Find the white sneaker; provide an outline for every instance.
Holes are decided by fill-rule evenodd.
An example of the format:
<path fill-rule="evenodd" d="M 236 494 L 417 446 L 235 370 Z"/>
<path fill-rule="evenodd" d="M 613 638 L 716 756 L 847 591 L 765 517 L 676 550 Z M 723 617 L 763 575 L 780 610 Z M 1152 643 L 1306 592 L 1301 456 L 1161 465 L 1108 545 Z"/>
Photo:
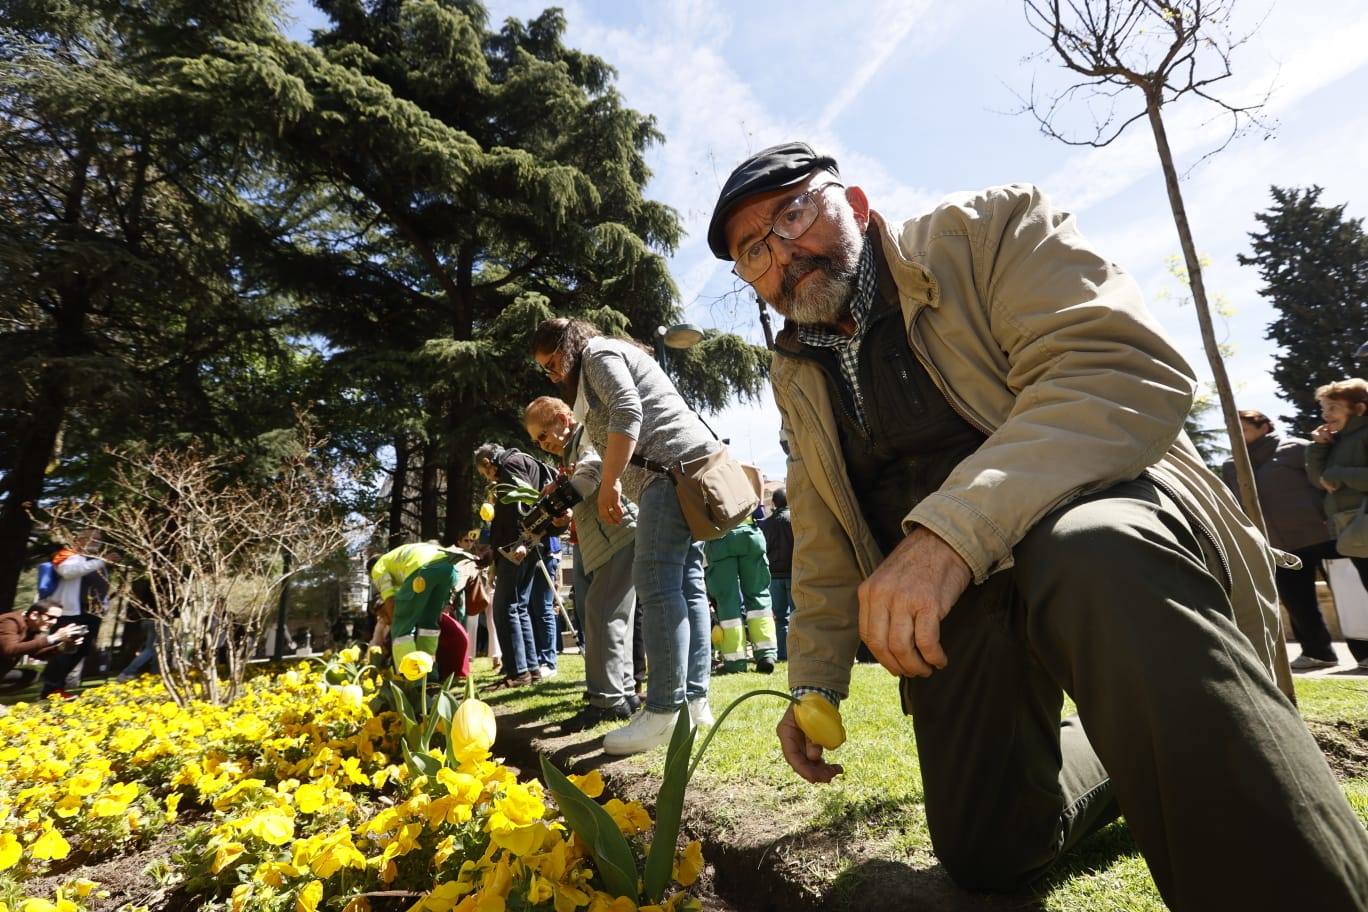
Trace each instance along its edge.
<path fill-rule="evenodd" d="M 696 727 L 711 727 L 716 723 L 707 696 L 688 701 L 688 710 L 692 724 Z"/>
<path fill-rule="evenodd" d="M 542 679 L 545 680 L 555 678 L 558 672 L 556 668 L 544 665 L 539 667 L 539 672 Z"/>
<path fill-rule="evenodd" d="M 622 756 L 647 751 L 669 742 L 678 716 L 678 710 L 664 713 L 655 712 L 642 708 L 626 726 L 610 732 L 604 737 L 603 749 L 606 754 Z"/>

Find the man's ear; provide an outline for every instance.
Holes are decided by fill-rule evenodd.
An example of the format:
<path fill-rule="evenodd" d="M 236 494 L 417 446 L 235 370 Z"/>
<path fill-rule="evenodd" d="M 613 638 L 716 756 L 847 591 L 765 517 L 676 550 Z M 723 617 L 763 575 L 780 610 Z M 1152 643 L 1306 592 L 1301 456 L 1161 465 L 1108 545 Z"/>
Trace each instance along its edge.
<path fill-rule="evenodd" d="M 867 229 L 870 218 L 870 207 L 868 199 L 863 190 L 857 186 L 851 186 L 846 189 L 846 198 L 853 212 L 858 225 L 862 233 Z"/>

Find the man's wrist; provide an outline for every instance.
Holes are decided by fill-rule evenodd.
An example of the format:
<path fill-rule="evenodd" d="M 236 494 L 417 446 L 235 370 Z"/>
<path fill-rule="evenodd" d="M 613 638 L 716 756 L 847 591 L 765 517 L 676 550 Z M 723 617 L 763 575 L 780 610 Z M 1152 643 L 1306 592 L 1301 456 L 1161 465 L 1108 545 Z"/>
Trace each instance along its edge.
<path fill-rule="evenodd" d="M 840 694 L 833 690 L 816 686 L 801 685 L 790 688 L 790 694 L 796 699 L 800 699 L 805 695 L 809 693 L 817 693 L 826 699 L 834 706 L 839 708 L 842 701 Z"/>

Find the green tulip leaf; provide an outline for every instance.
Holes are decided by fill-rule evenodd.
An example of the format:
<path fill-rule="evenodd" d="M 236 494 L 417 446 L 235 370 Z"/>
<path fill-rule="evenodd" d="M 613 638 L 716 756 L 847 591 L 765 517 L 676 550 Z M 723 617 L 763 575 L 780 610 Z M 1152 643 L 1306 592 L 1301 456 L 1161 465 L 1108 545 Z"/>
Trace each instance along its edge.
<path fill-rule="evenodd" d="M 612 817 L 596 802 L 587 796 L 543 756 L 540 761 L 544 780 L 555 796 L 563 816 L 574 832 L 579 835 L 590 851 L 606 892 L 613 896 L 624 896 L 634 901 L 638 899 L 636 866 L 630 847 Z"/>
<path fill-rule="evenodd" d="M 668 748 L 664 773 L 656 804 L 656 816 L 654 836 L 643 870 L 643 886 L 646 899 L 651 903 L 658 903 L 670 881 L 686 789 L 690 773 L 690 762 L 696 731 L 692 724 L 686 708 L 681 708 Z"/>

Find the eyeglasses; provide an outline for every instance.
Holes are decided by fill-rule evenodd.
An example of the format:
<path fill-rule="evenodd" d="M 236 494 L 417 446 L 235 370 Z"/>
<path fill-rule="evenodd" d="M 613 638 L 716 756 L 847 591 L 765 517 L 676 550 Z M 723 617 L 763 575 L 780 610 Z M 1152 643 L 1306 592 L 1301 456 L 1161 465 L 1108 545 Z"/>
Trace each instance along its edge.
<path fill-rule="evenodd" d="M 548 355 L 546 363 L 535 359 L 538 367 L 546 378 L 552 378 L 554 373 L 559 373 L 559 360 L 557 352 L 553 352 Z"/>
<path fill-rule="evenodd" d="M 830 186 L 843 187 L 839 182 L 829 182 L 809 189 L 794 199 L 781 210 L 766 233 L 747 247 L 737 258 L 732 271 L 742 280 L 752 284 L 766 273 L 772 264 L 772 253 L 768 239 L 770 233 L 787 240 L 794 240 L 802 236 L 812 225 L 820 212 L 819 193 Z"/>

